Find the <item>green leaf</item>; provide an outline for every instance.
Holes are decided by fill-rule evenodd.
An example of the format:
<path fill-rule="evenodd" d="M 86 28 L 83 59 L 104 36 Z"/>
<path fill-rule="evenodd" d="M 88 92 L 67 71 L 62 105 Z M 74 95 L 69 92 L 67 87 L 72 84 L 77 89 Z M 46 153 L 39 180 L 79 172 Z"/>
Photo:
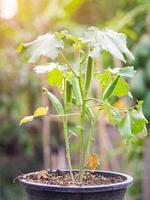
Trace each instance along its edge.
<path fill-rule="evenodd" d="M 129 50 L 126 45 L 126 37 L 124 34 L 120 33 L 118 33 L 110 29 L 107 29 L 107 28 L 102 31 L 95 27 L 90 27 L 88 31 L 85 35 L 85 41 L 89 42 L 89 44 L 92 49 L 92 50 L 90 54 L 91 57 L 98 57 L 103 49 L 104 50 L 105 50 L 112 54 L 115 57 L 123 61 L 125 61 L 124 54 L 128 57 L 132 59 L 134 58 L 132 54 Z"/>
<path fill-rule="evenodd" d="M 124 77 L 130 77 L 131 78 L 135 75 L 136 71 L 135 71 L 133 66 L 126 66 L 128 67 L 118 68 L 111 69 L 111 68 L 108 69 L 111 73 L 116 75 L 116 74 L 121 76 Z"/>
<path fill-rule="evenodd" d="M 119 112 L 115 107 L 113 109 L 113 107 L 108 101 L 104 101 L 101 105 L 103 109 L 106 113 L 108 117 L 110 123 L 114 125 L 119 124 L 121 119 L 121 116 Z"/>
<path fill-rule="evenodd" d="M 92 58 L 91 58 L 89 55 L 87 64 L 86 69 L 85 83 L 84 86 L 85 95 L 86 97 L 90 88 L 92 78 L 93 72 L 93 66 L 94 62 Z"/>
<path fill-rule="evenodd" d="M 44 34 L 46 35 L 42 35 L 40 36 L 35 40 L 29 43 L 23 44 L 20 45 L 17 49 L 18 52 L 22 54 L 20 55 L 23 56 L 24 61 L 32 63 L 36 62 L 41 56 L 45 56 L 49 58 L 54 59 L 57 57 L 59 53 L 61 48 L 63 48 L 63 41 L 54 34 L 48 33 Z"/>
<path fill-rule="evenodd" d="M 142 108 L 143 101 L 139 101 L 137 105 L 136 106 L 137 109 L 134 109 L 130 111 L 131 123 L 131 125 L 132 133 L 136 135 L 137 134 L 142 133 L 140 132 L 145 132 L 146 128 L 145 130 L 146 125 L 148 122 L 143 113 Z"/>
<path fill-rule="evenodd" d="M 126 139 L 137 135 L 141 133 L 144 133 L 144 135 L 147 135 L 147 132 L 146 125 L 148 122 L 144 115 L 142 111 L 142 101 L 139 101 L 135 108 L 137 109 L 129 109 L 129 110 L 126 115 L 121 121 L 118 126 L 121 133 Z"/>
<path fill-rule="evenodd" d="M 119 123 L 120 123 L 121 117 L 121 116 L 118 110 L 114 109 L 110 109 L 108 113 L 107 112 L 109 120 L 111 124 L 115 125 Z"/>
<path fill-rule="evenodd" d="M 74 76 L 72 80 L 72 84 L 73 92 L 75 97 L 76 105 L 82 105 L 83 102 L 82 97 L 82 96 L 79 84 L 79 80 L 75 77 Z"/>
<path fill-rule="evenodd" d="M 68 40 L 70 40 L 76 43 L 77 42 L 79 42 L 84 43 L 84 39 L 83 41 L 82 38 L 74 36 L 70 34 L 69 34 L 67 30 L 64 30 L 60 32 L 56 32 L 56 36 L 60 38 L 60 39 L 65 38 Z"/>
<path fill-rule="evenodd" d="M 117 76 L 113 81 L 111 84 L 110 83 L 104 92 L 103 95 L 103 100 L 108 99 L 111 97 L 115 90 L 118 85 L 118 84 L 120 77 L 121 76 Z"/>
<path fill-rule="evenodd" d="M 124 139 L 129 139 L 133 137 L 131 129 L 131 122 L 130 113 L 126 113 L 128 114 L 123 118 L 121 120 L 119 124 L 118 125 L 118 126 L 120 133 Z"/>
<path fill-rule="evenodd" d="M 63 115 L 64 115 L 64 110 L 62 105 L 55 95 L 50 92 L 45 88 L 43 88 L 43 92 L 47 92 L 46 93 L 52 104 L 56 110 L 58 114 Z"/>
<path fill-rule="evenodd" d="M 106 88 L 107 88 L 110 83 L 112 79 L 112 76 L 110 71 L 109 70 L 105 70 L 104 73 L 100 74 L 101 73 L 96 73 L 95 75 L 96 79 L 101 87 L 102 87 L 103 92 L 104 92 Z"/>
<path fill-rule="evenodd" d="M 120 96 L 118 97 L 123 96 L 129 95 L 128 94 L 129 90 L 129 86 L 127 82 L 122 78 L 120 77 L 116 86 L 113 91 L 112 95 L 115 96 Z"/>
<path fill-rule="evenodd" d="M 60 87 L 62 84 L 62 83 L 64 72 L 57 68 L 54 68 L 53 70 L 48 73 L 48 84 L 52 86 L 56 86 Z"/>

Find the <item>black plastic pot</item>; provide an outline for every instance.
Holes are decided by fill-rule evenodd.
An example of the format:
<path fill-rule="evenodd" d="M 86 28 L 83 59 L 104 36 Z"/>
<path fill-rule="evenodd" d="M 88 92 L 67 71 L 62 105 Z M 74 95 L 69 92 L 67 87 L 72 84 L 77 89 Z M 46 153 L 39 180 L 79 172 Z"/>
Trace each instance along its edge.
<path fill-rule="evenodd" d="M 86 186 L 56 186 L 52 185 L 40 184 L 28 182 L 24 180 L 19 180 L 20 182 L 24 187 L 26 191 L 28 196 L 28 200 L 124 200 L 125 193 L 127 189 L 128 186 L 132 185 L 133 181 L 133 177 L 124 174 L 108 171 L 98 171 L 98 170 L 94 172 L 109 177 L 121 176 L 122 177 L 124 181 L 123 182 L 106 185 Z"/>

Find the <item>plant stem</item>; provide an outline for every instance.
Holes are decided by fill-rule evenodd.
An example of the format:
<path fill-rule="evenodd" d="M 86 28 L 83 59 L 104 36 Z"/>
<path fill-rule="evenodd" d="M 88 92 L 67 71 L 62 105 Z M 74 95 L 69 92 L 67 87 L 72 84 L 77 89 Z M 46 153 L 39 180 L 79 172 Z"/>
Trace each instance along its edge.
<path fill-rule="evenodd" d="M 79 174 L 79 181 L 80 185 L 82 183 L 82 179 L 84 171 L 84 161 L 85 145 L 85 121 L 86 121 L 85 117 L 85 113 L 86 105 L 85 100 L 83 100 L 83 104 L 81 110 L 81 137 L 80 152 L 80 159 Z"/>
<path fill-rule="evenodd" d="M 50 117 L 55 117 L 53 118 L 57 117 L 55 118 L 60 117 L 64 117 L 71 116 L 80 115 L 80 113 L 66 113 L 68 114 L 61 115 L 57 115 L 49 114 Z"/>
<path fill-rule="evenodd" d="M 64 116 L 63 119 L 63 124 L 64 132 L 65 142 L 66 152 L 66 156 L 67 160 L 70 173 L 71 178 L 74 183 L 75 181 L 73 175 L 71 161 L 70 148 L 69 144 L 68 129 L 67 116 Z M 67 115 L 66 109 L 66 105 L 67 105 L 65 92 L 66 90 L 66 78 L 64 78 L 64 96 L 63 94 L 64 98 L 64 114 Z"/>
<path fill-rule="evenodd" d="M 64 133 L 65 139 L 66 153 L 67 160 L 70 172 L 70 175 L 73 182 L 75 182 L 73 175 L 71 161 L 70 151 L 69 142 L 68 132 L 67 121 L 67 117 L 64 117 L 63 119 L 63 123 Z"/>
<path fill-rule="evenodd" d="M 72 72 L 75 76 L 76 77 L 78 78 L 78 76 L 70 64 L 62 52 L 61 55 L 65 62 L 68 66 Z"/>
<path fill-rule="evenodd" d="M 86 165 L 87 157 L 90 151 L 90 149 L 93 137 L 94 133 L 94 129 L 97 121 L 97 119 L 99 115 L 100 110 L 98 110 L 95 117 L 92 121 L 90 132 L 88 140 L 87 147 L 85 155 L 84 166 Z"/>

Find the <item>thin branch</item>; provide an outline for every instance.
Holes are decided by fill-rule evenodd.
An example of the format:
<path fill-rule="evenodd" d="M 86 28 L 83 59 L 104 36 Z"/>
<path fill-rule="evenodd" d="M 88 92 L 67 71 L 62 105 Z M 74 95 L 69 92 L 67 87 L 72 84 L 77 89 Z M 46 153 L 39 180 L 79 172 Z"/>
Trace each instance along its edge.
<path fill-rule="evenodd" d="M 66 58 L 63 53 L 60 53 L 60 54 L 70 69 L 77 78 L 78 78 L 78 76 L 74 70 L 71 65 Z"/>
<path fill-rule="evenodd" d="M 55 118 L 60 117 L 64 117 L 76 115 L 80 115 L 80 113 L 71 113 L 63 115 L 55 115 L 48 113 L 48 115 Z"/>

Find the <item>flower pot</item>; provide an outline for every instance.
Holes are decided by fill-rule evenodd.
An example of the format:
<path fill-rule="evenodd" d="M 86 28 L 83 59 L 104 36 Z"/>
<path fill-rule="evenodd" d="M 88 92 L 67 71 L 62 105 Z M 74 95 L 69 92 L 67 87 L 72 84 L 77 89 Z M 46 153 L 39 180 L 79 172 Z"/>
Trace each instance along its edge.
<path fill-rule="evenodd" d="M 124 174 L 108 171 L 100 171 L 96 170 L 95 173 L 99 173 L 104 176 L 106 177 L 110 177 L 121 176 L 123 180 L 122 182 L 106 185 L 86 186 L 66 186 L 52 185 L 33 183 L 29 182 L 19 178 L 19 182 L 22 184 L 26 191 L 28 196 L 28 200 L 123 200 L 128 186 L 131 186 L 133 182 L 133 178 L 130 176 Z"/>

